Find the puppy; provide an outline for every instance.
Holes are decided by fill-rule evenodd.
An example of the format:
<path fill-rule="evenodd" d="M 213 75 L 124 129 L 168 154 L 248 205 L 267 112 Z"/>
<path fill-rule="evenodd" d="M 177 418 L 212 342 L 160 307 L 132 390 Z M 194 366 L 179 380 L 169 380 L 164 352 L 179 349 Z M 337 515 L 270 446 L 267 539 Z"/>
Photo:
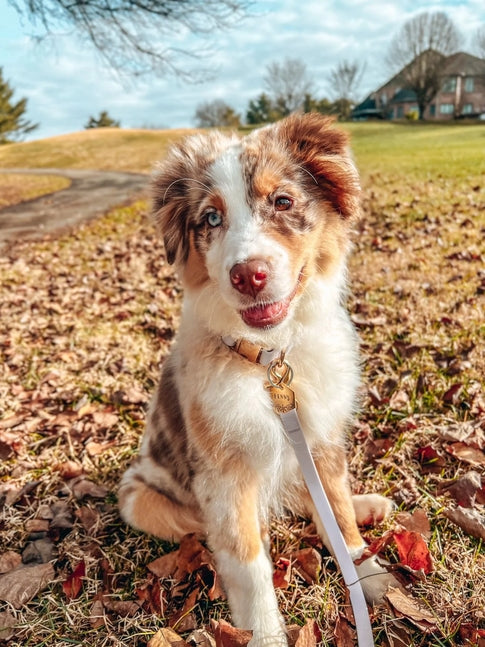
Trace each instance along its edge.
<path fill-rule="evenodd" d="M 294 454 L 265 387 L 268 361 L 283 350 L 293 370 L 299 415 L 321 479 L 352 557 L 359 558 L 365 546 L 357 524 L 371 518 L 379 521 L 389 513 L 392 503 L 378 495 L 351 496 L 347 476 L 345 434 L 356 408 L 356 392 L 359 385 L 358 341 L 344 306 L 349 232 L 359 215 L 360 181 L 348 149 L 347 136 L 320 114 L 295 115 L 241 138 L 214 132 L 192 136 L 174 147 L 153 178 L 154 214 L 163 236 L 168 262 L 175 264 L 185 291 L 180 329 L 170 356 L 165 360 L 159 385 L 152 402 L 140 454 L 122 478 L 119 494 L 121 517 L 136 528 L 175 542 L 188 532 L 207 538 L 226 590 L 234 624 L 253 631 L 251 647 L 287 645 L 286 637 L 273 586 L 268 534 L 270 515 L 285 509 L 313 518 L 324 542 L 328 544 L 325 529 L 316 514 Z M 392 579 L 372 558 L 357 567 L 368 602 L 378 601 Z"/>

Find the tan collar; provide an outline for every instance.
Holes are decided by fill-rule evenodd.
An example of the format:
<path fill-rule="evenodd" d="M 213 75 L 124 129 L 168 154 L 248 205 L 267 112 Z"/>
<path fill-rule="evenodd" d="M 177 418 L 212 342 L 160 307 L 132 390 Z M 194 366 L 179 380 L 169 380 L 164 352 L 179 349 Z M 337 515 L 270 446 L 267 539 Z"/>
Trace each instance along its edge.
<path fill-rule="evenodd" d="M 267 350 L 256 344 L 242 338 L 235 340 L 229 336 L 223 336 L 222 339 L 223 343 L 231 349 L 249 361 L 264 366 L 268 366 L 272 361 L 281 356 L 281 351 L 273 349 Z"/>

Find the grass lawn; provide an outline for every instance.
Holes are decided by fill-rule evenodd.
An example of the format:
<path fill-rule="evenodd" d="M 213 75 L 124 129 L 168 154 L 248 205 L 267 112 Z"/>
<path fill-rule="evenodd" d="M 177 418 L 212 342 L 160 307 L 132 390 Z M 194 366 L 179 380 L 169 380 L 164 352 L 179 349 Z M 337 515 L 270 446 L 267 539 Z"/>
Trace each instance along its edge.
<path fill-rule="evenodd" d="M 225 601 L 215 595 L 210 566 L 164 573 L 152 561 L 175 548 L 127 528 L 117 516 L 115 492 L 119 477 L 135 453 L 143 427 L 146 405 L 177 327 L 181 292 L 147 215 L 146 203 L 119 208 L 63 237 L 37 242 L 12 244 L 0 253 L 0 440 L 1 473 L 0 598 L 11 600 L 0 607 L 0 638 L 10 636 L 9 646 L 144 646 L 160 627 L 170 625 L 185 638 L 213 618 L 230 620 Z M 412 590 L 414 602 L 407 607 L 391 602 L 371 614 L 376 646 L 482 646 L 485 639 L 484 473 L 485 459 L 485 316 L 485 126 L 350 124 L 354 153 L 364 181 L 363 218 L 356 229 L 350 271 L 352 293 L 348 303 L 362 339 L 363 371 L 362 410 L 354 426 L 350 457 L 354 491 L 377 491 L 392 497 L 399 510 L 383 527 L 365 530 L 369 541 L 385 535 L 383 551 Z M 320 645 L 346 647 L 355 644 L 345 591 L 337 568 L 318 542 L 312 526 L 290 517 L 273 525 L 272 555 L 283 575 L 277 593 L 287 623 L 301 625 L 314 618 L 321 634 Z M 146 171 L 180 132 L 113 131 L 91 131 L 43 141 L 0 147 L 0 167 L 55 166 Z M 18 568 L 20 560 L 36 566 Z M 399 541 L 408 540 L 407 553 Z"/>

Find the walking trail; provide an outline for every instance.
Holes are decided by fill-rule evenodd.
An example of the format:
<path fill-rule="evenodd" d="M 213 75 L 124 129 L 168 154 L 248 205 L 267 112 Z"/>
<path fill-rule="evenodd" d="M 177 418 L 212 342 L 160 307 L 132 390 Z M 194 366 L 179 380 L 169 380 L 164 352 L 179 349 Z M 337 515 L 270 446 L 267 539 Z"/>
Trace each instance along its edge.
<path fill-rule="evenodd" d="M 13 173 L 61 175 L 71 180 L 70 186 L 62 190 L 0 210 L 0 246 L 8 241 L 31 239 L 37 239 L 54 232 L 66 231 L 83 222 L 103 214 L 111 208 L 127 203 L 137 197 L 146 197 L 149 176 L 144 174 L 100 171 L 46 168 L 47 169 L 12 169 L 0 169 L 1 173 Z"/>

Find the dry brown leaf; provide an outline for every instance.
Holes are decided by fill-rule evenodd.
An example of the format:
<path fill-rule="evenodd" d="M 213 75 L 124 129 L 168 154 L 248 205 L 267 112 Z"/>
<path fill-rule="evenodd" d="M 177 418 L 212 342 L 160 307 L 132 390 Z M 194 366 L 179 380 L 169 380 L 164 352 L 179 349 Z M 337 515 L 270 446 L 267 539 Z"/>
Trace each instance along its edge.
<path fill-rule="evenodd" d="M 301 629 L 295 644 L 295 647 L 316 647 L 318 639 L 322 639 L 315 620 L 308 620 L 304 626 Z"/>
<path fill-rule="evenodd" d="M 83 468 L 81 464 L 72 460 L 68 460 L 58 464 L 54 468 L 60 473 L 63 478 L 67 480 L 75 478 L 80 476 L 83 472 Z"/>
<path fill-rule="evenodd" d="M 215 638 L 205 630 L 195 629 L 187 638 L 187 642 L 190 647 L 216 647 Z"/>
<path fill-rule="evenodd" d="M 3 611 L 5 612 L 0 612 L 0 640 L 1 642 L 10 640 L 15 634 L 14 628 L 17 622 L 15 617 L 8 611 Z"/>
<path fill-rule="evenodd" d="M 397 514 L 395 520 L 399 524 L 405 529 L 409 531 L 420 533 L 424 538 L 429 539 L 431 535 L 431 526 L 425 510 L 418 508 L 411 513 L 407 512 L 402 512 Z"/>
<path fill-rule="evenodd" d="M 162 579 L 172 577 L 177 569 L 178 550 L 175 550 L 160 557 L 148 564 L 147 567 L 153 574 Z"/>
<path fill-rule="evenodd" d="M 135 615 L 141 609 L 141 604 L 137 602 L 129 600 L 119 600 L 113 599 L 107 595 L 102 595 L 102 603 L 105 609 L 112 612 L 121 617 L 131 617 Z"/>
<path fill-rule="evenodd" d="M 108 429 L 112 427 L 118 423 L 118 416 L 110 411 L 97 411 L 93 413 L 93 419 L 95 424 L 102 429 Z"/>
<path fill-rule="evenodd" d="M 0 556 L 0 574 L 6 573 L 16 568 L 21 564 L 22 560 L 21 555 L 14 551 L 9 551 L 4 552 Z"/>
<path fill-rule="evenodd" d="M 94 498 L 105 498 L 108 493 L 108 489 L 101 485 L 95 483 L 84 476 L 78 478 L 68 482 L 67 485 L 71 490 L 76 499 L 80 500 L 87 496 L 90 496 Z"/>
<path fill-rule="evenodd" d="M 94 602 L 90 610 L 89 619 L 90 624 L 93 629 L 97 629 L 105 625 L 105 621 L 104 606 L 102 600 L 98 598 Z"/>
<path fill-rule="evenodd" d="M 187 644 L 180 635 L 176 633 L 173 629 L 169 628 L 162 628 L 153 636 L 148 643 L 147 647 L 187 647 Z"/>
<path fill-rule="evenodd" d="M 309 548 L 305 548 L 292 553 L 292 558 L 294 561 L 297 571 L 307 584 L 312 584 L 317 581 L 321 570 L 322 560 L 321 553 L 310 546 Z"/>
<path fill-rule="evenodd" d="M 80 520 L 83 527 L 87 533 L 91 536 L 95 536 L 99 531 L 102 527 L 100 514 L 95 510 L 86 506 L 83 506 L 75 512 L 76 517 Z"/>
<path fill-rule="evenodd" d="M 410 596 L 406 595 L 403 591 L 397 588 L 390 587 L 385 595 L 392 607 L 399 615 L 409 620 L 423 632 L 431 632 L 436 626 L 437 620 L 434 614 L 428 609 L 419 604 L 419 602 Z"/>
<path fill-rule="evenodd" d="M 458 442 L 450 445 L 446 448 L 447 452 L 459 459 L 474 466 L 481 466 L 485 465 L 485 453 L 479 449 L 462 442 Z"/>
<path fill-rule="evenodd" d="M 112 441 L 100 442 L 91 441 L 85 444 L 85 448 L 89 456 L 93 457 L 101 454 L 111 448 L 117 445 L 117 440 Z"/>
<path fill-rule="evenodd" d="M 31 600 L 53 580 L 55 576 L 54 569 L 51 563 L 28 566 L 21 566 L 7 573 L 0 576 L 0 600 L 11 603 L 14 608 L 19 608 Z"/>
<path fill-rule="evenodd" d="M 246 647 L 252 637 L 252 631 L 236 628 L 223 619 L 219 620 L 221 621 L 211 620 L 211 626 L 216 642 L 216 647 Z"/>
<path fill-rule="evenodd" d="M 477 496 L 481 501 L 482 481 L 481 475 L 478 472 L 470 471 L 459 478 L 441 483 L 438 488 L 439 493 L 445 492 L 451 496 L 460 507 L 470 508 L 474 506 Z"/>
<path fill-rule="evenodd" d="M 478 510 L 463 508 L 448 508 L 443 513 L 448 519 L 457 525 L 470 535 L 479 539 L 485 540 L 485 520 Z"/>
<path fill-rule="evenodd" d="M 341 614 L 339 614 L 336 621 L 334 631 L 334 636 L 336 647 L 347 647 L 357 644 L 357 636 L 356 631 L 347 618 Z"/>

